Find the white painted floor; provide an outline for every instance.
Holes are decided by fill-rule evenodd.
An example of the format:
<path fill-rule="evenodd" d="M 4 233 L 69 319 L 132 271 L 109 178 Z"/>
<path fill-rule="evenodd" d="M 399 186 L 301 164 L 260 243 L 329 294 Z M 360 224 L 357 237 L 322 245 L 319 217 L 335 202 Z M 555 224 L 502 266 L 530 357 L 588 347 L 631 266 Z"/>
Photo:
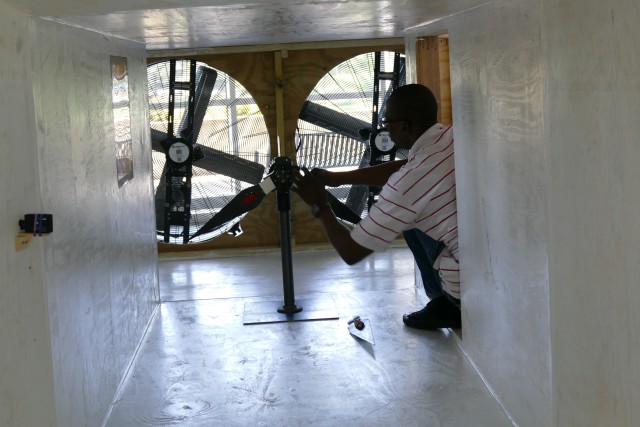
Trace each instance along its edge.
<path fill-rule="evenodd" d="M 252 303 L 271 301 L 274 309 L 283 303 L 282 266 L 279 252 L 194 260 L 161 260 L 159 268 L 162 304 L 141 347 L 134 366 L 106 425 L 112 427 L 149 426 L 344 426 L 499 427 L 512 425 L 459 348 L 453 331 L 417 331 L 404 327 L 401 314 L 416 309 L 412 256 L 406 248 L 395 248 L 373 255 L 356 266 L 346 266 L 331 249 L 293 253 L 293 262 L 296 303 L 308 299 L 328 301 L 340 319 L 283 322 L 244 325 L 245 315 L 254 315 Z M 349 334 L 347 320 L 357 314 L 368 320 L 375 342 L 373 346 Z"/>

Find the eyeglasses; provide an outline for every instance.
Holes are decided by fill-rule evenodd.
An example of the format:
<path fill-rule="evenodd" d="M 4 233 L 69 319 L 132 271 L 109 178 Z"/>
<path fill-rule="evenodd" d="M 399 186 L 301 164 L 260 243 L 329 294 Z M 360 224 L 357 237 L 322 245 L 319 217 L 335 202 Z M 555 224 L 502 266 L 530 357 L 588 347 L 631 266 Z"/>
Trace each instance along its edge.
<path fill-rule="evenodd" d="M 389 120 L 385 118 L 383 118 L 380 122 L 383 127 L 387 127 L 388 124 L 393 123 L 405 121 L 406 120 L 401 119 L 397 120 Z"/>

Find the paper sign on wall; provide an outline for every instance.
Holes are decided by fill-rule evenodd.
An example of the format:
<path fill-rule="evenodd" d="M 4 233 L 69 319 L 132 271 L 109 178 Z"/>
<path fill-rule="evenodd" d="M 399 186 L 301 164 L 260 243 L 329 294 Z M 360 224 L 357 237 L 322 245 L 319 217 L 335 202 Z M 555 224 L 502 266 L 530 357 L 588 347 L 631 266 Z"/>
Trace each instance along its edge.
<path fill-rule="evenodd" d="M 133 178 L 133 165 L 130 110 L 129 89 L 128 81 L 127 58 L 123 57 L 111 56 L 112 94 L 113 118 L 114 122 L 116 153 L 116 165 L 118 186 L 121 187 Z"/>

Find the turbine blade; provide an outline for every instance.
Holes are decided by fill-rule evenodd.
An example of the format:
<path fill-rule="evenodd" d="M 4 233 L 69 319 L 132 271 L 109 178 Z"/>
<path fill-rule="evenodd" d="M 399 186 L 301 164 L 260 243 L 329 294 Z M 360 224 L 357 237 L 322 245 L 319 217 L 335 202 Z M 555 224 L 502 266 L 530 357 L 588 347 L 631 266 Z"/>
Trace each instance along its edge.
<path fill-rule="evenodd" d="M 201 235 L 215 230 L 230 221 L 256 208 L 268 193 L 274 190 L 275 185 L 269 176 L 259 184 L 247 188 L 239 193 L 216 214 L 191 236 L 190 240 Z"/>

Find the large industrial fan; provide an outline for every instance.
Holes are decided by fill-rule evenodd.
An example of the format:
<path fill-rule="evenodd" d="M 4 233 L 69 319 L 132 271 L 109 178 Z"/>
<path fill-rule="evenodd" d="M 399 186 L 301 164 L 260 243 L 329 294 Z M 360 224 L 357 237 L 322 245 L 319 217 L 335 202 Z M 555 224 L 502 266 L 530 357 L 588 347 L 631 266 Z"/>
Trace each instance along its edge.
<path fill-rule="evenodd" d="M 269 137 L 264 119 L 255 101 L 245 88 L 230 76 L 203 63 L 192 60 L 168 60 L 148 65 L 148 99 L 152 142 L 157 232 L 159 241 L 182 244 L 206 241 L 228 232 L 234 234 L 240 233 L 239 221 L 244 214 L 233 217 L 211 230 L 194 236 L 197 231 L 241 191 L 262 181 L 270 155 Z"/>
<path fill-rule="evenodd" d="M 389 51 L 363 53 L 339 64 L 328 72 L 316 85 L 306 100 L 299 116 L 296 138 L 297 160 L 299 165 L 309 168 L 318 167 L 333 170 L 345 170 L 376 165 L 384 162 L 407 157 L 407 152 L 396 148 L 380 122 L 384 114 L 387 100 L 393 89 L 405 83 L 405 59 L 403 54 Z M 363 186 L 345 186 L 328 190 L 359 216 L 364 217 L 379 192 L 379 188 Z"/>

